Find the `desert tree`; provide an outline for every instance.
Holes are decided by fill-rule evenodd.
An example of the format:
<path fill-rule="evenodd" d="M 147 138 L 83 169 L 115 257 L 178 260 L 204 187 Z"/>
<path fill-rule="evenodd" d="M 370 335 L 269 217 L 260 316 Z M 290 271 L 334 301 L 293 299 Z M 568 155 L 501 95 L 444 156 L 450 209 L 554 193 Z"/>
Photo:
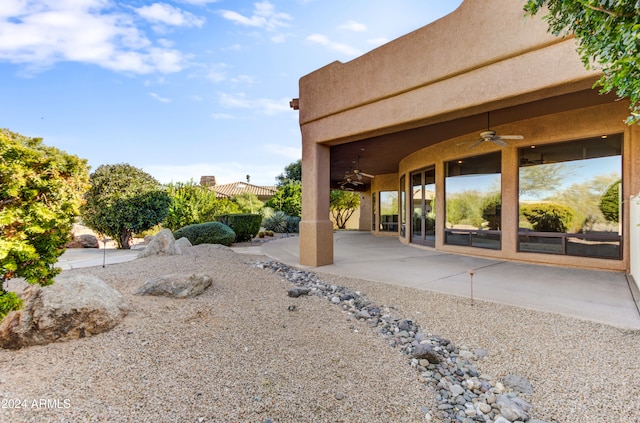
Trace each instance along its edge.
<path fill-rule="evenodd" d="M 168 214 L 171 201 L 166 191 L 154 177 L 142 170 L 128 164 L 101 165 L 90 176 L 90 188 L 85 196 L 86 203 L 81 207 L 81 216 L 84 224 L 99 233 L 107 236 L 115 240 L 120 248 L 126 249 L 130 248 L 130 241 L 134 233 L 147 230 L 164 221 Z"/>

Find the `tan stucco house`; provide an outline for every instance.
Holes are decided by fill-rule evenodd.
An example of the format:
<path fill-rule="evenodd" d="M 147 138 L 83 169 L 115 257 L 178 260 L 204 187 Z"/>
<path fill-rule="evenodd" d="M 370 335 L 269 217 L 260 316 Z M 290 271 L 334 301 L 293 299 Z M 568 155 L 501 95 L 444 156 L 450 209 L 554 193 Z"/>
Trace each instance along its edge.
<path fill-rule="evenodd" d="M 591 88 L 600 76 L 597 70 L 585 70 L 577 54 L 574 39 L 555 37 L 547 32 L 547 24 L 539 17 L 525 18 L 521 2 L 512 0 L 465 0 L 457 10 L 443 18 L 346 63 L 334 62 L 299 79 L 299 94 L 291 106 L 298 109 L 302 136 L 303 210 L 300 226 L 300 264 L 319 267 L 333 262 L 333 225 L 329 217 L 329 190 L 344 187 L 347 177 L 364 182 L 350 188 L 361 192 L 362 205 L 359 228 L 380 236 L 395 236 L 403 243 L 448 252 L 530 262 L 622 271 L 630 271 L 630 195 L 640 192 L 640 128 L 623 123 L 628 113 L 628 102 Z M 602 212 L 604 194 L 614 198 L 613 212 Z"/>

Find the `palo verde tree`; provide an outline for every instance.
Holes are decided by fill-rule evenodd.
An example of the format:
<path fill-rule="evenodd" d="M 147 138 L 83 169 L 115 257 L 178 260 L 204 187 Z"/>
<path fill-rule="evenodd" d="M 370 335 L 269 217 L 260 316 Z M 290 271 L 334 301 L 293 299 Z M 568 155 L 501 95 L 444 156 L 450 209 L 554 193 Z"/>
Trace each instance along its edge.
<path fill-rule="evenodd" d="M 53 279 L 61 270 L 54 266 L 58 258 L 64 251 L 64 246 L 71 236 L 73 220 L 78 214 L 83 192 L 88 188 L 89 169 L 86 160 L 43 144 L 41 138 L 31 138 L 0 128 L 0 319 L 9 311 L 19 308 L 20 302 L 14 293 L 5 291 L 2 283 L 13 277 L 23 277 L 27 282 L 48 285 L 53 283 Z"/>
<path fill-rule="evenodd" d="M 360 197 L 359 193 L 350 191 L 340 190 L 332 190 L 330 193 L 330 211 L 339 229 L 345 229 L 347 222 L 351 217 L 360 204 Z"/>
<path fill-rule="evenodd" d="M 614 91 L 621 98 L 630 98 L 630 115 L 627 119 L 628 124 L 640 122 L 640 2 L 636 0 L 586 0 L 574 1 L 552 0 L 527 0 L 524 9 L 528 15 L 536 15 L 545 5 L 548 9 L 548 14 L 543 17 L 549 25 L 549 31 L 556 35 L 566 36 L 574 34 L 578 44 L 578 52 L 585 68 L 600 68 L 603 73 L 597 84 L 602 87 L 601 92 L 606 93 Z"/>
<path fill-rule="evenodd" d="M 81 214 L 84 224 L 96 231 L 114 239 L 117 243 L 119 248 L 129 249 L 132 236 L 135 232 L 141 232 L 149 229 L 163 221 L 167 216 L 171 201 L 167 193 L 156 179 L 144 171 L 128 164 L 116 164 L 114 165 L 101 165 L 90 176 L 91 187 L 85 196 L 86 204 L 81 207 Z"/>

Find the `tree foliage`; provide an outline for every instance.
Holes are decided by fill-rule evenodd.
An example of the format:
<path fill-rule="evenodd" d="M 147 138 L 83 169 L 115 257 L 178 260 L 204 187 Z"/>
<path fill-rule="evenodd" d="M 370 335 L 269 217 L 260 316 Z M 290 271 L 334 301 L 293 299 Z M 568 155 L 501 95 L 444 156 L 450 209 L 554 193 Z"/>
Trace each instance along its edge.
<path fill-rule="evenodd" d="M 193 181 L 185 183 L 173 183 L 166 186 L 167 192 L 171 200 L 171 202 L 166 220 L 163 222 L 163 226 L 173 231 L 185 226 L 213 221 L 215 220 L 215 216 L 224 214 L 239 213 L 240 210 L 237 204 L 228 199 L 218 199 L 216 193 L 208 187 L 197 184 Z"/>
<path fill-rule="evenodd" d="M 113 165 L 101 165 L 90 176 L 91 187 L 85 196 L 86 203 L 81 209 L 83 223 L 97 232 L 113 238 L 117 243 L 119 248 L 128 249 L 133 233 L 147 230 L 161 222 L 167 217 L 171 201 L 167 193 L 156 179 L 144 171 L 128 164 L 117 164 Z"/>
<path fill-rule="evenodd" d="M 550 163 L 532 166 L 528 166 L 520 167 L 519 172 L 519 193 L 520 197 L 524 197 L 541 198 L 559 190 L 563 182 L 572 174 L 573 170 L 566 165 L 566 163 L 561 162 L 557 163 Z"/>
<path fill-rule="evenodd" d="M 286 215 L 300 217 L 302 209 L 302 185 L 300 181 L 289 181 L 289 182 L 278 187 L 275 195 L 265 203 L 265 206 L 269 207 L 275 210 L 283 211 Z"/>
<path fill-rule="evenodd" d="M 232 200 L 238 207 L 240 213 L 251 214 L 258 213 L 265 204 L 258 198 L 256 194 L 249 192 L 244 192 L 244 193 L 234 196 Z"/>
<path fill-rule="evenodd" d="M 330 193 L 330 211 L 339 229 L 345 229 L 347 222 L 353 214 L 360 204 L 360 197 L 359 193 L 350 191 L 340 190 L 332 190 Z"/>
<path fill-rule="evenodd" d="M 291 163 L 285 167 L 285 172 L 276 177 L 277 183 L 278 187 L 279 186 L 285 185 L 291 182 L 302 182 L 302 160 L 298 160 L 295 162 Z"/>
<path fill-rule="evenodd" d="M 78 212 L 83 193 L 88 186 L 88 168 L 86 160 L 43 144 L 41 138 L 31 138 L 0 128 L 0 318 L 9 311 L 19 307 L 20 302 L 14 293 L 5 292 L 2 283 L 13 277 L 23 277 L 28 282 L 49 285 L 60 270 L 54 266 L 59 256 L 63 253 L 66 242 L 70 239 L 73 221 Z"/>
<path fill-rule="evenodd" d="M 612 222 L 619 223 L 620 197 L 620 188 L 621 180 L 618 180 L 611 184 L 605 193 L 602 197 L 599 204 L 599 208 L 607 221 Z"/>
<path fill-rule="evenodd" d="M 630 124 L 640 121 L 640 2 L 636 0 L 585 0 L 573 1 L 551 0 L 528 0 L 524 7 L 528 15 L 536 15 L 544 5 L 548 8 L 548 13 L 544 18 L 549 25 L 549 30 L 556 35 L 574 34 L 578 44 L 578 52 L 584 65 L 588 69 L 598 67 L 604 72 L 597 84 L 602 87 L 601 92 L 606 93 L 615 91 L 620 98 L 630 98 L 630 115 L 626 121 Z"/>
<path fill-rule="evenodd" d="M 536 204 L 525 204 L 520 206 L 520 213 L 531 223 L 534 230 L 540 232 L 556 232 L 561 233 L 566 232 L 570 228 L 575 215 L 574 210 L 561 204 L 547 203 L 538 203 Z"/>

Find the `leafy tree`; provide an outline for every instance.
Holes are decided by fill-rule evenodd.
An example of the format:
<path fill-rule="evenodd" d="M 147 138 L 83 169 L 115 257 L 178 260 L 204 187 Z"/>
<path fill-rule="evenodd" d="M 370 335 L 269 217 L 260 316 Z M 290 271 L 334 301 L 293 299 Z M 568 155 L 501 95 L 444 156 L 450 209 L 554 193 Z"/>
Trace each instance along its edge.
<path fill-rule="evenodd" d="M 133 233 L 149 229 L 161 222 L 167 217 L 171 201 L 167 193 L 156 179 L 144 171 L 128 164 L 117 164 L 113 165 L 101 165 L 90 176 L 91 187 L 85 196 L 86 203 L 81 209 L 81 214 L 84 224 L 98 232 L 114 239 L 117 243 L 119 248 L 130 249 L 129 244 Z"/>
<path fill-rule="evenodd" d="M 578 44 L 578 52 L 586 69 L 601 67 L 603 74 L 597 83 L 602 87 L 601 92 L 608 93 L 615 90 L 618 96 L 622 98 L 628 97 L 630 101 L 630 116 L 626 119 L 629 124 L 640 121 L 640 3 L 636 0 L 587 0 L 573 1 L 551 0 L 528 0 L 523 8 L 528 15 L 536 15 L 545 4 L 549 13 L 543 18 L 549 23 L 549 31 L 556 35 L 574 34 Z"/>
<path fill-rule="evenodd" d="M 232 200 L 237 205 L 239 209 L 239 213 L 247 213 L 251 214 L 259 212 L 264 205 L 264 203 L 253 193 L 248 192 L 244 192 L 244 193 L 234 196 Z"/>
<path fill-rule="evenodd" d="M 521 167 L 519 171 L 519 194 L 521 198 L 527 196 L 536 198 L 540 198 L 551 193 L 557 192 L 564 181 L 572 174 L 573 170 L 564 163 L 552 163 Z"/>
<path fill-rule="evenodd" d="M 300 217 L 302 208 L 301 204 L 302 200 L 302 184 L 298 181 L 289 181 L 289 182 L 278 187 L 275 195 L 264 204 L 266 206 L 278 211 L 282 211 L 287 215 Z"/>
<path fill-rule="evenodd" d="M 285 167 L 285 172 L 276 177 L 278 187 L 279 186 L 285 185 L 292 181 L 302 182 L 302 161 L 298 159 L 298 161 L 291 163 Z"/>
<path fill-rule="evenodd" d="M 341 190 L 332 190 L 330 193 L 330 211 L 339 229 L 345 229 L 347 221 L 348 221 L 360 204 L 360 195 L 356 192 Z"/>
<path fill-rule="evenodd" d="M 473 190 L 470 190 L 448 196 L 446 203 L 446 218 L 447 222 L 454 225 L 458 224 L 471 225 L 477 228 L 481 227 L 484 220 L 482 216 L 484 203 L 486 194 Z"/>
<path fill-rule="evenodd" d="M 193 181 L 185 183 L 173 183 L 166 186 L 167 192 L 171 199 L 171 203 L 166 220 L 163 222 L 163 226 L 174 231 L 185 226 L 213 221 L 215 220 L 215 216 L 230 213 L 239 213 L 240 209 L 235 203 L 228 199 L 218 199 L 216 193 L 208 187 L 197 184 Z"/>
<path fill-rule="evenodd" d="M 599 207 L 606 220 L 608 221 L 617 223 L 619 220 L 620 188 L 621 180 L 618 180 L 611 184 L 605 193 L 602 197 L 600 202 Z"/>
<path fill-rule="evenodd" d="M 0 128 L 0 319 L 9 311 L 19 308 L 21 302 L 13 293 L 4 291 L 3 283 L 13 277 L 24 277 L 27 282 L 49 285 L 61 269 L 54 267 L 58 258 L 64 251 L 64 245 L 70 239 L 73 221 L 82 200 L 82 195 L 88 186 L 88 167 L 85 160 L 52 147 L 45 146 L 40 138 L 31 138 Z"/>

